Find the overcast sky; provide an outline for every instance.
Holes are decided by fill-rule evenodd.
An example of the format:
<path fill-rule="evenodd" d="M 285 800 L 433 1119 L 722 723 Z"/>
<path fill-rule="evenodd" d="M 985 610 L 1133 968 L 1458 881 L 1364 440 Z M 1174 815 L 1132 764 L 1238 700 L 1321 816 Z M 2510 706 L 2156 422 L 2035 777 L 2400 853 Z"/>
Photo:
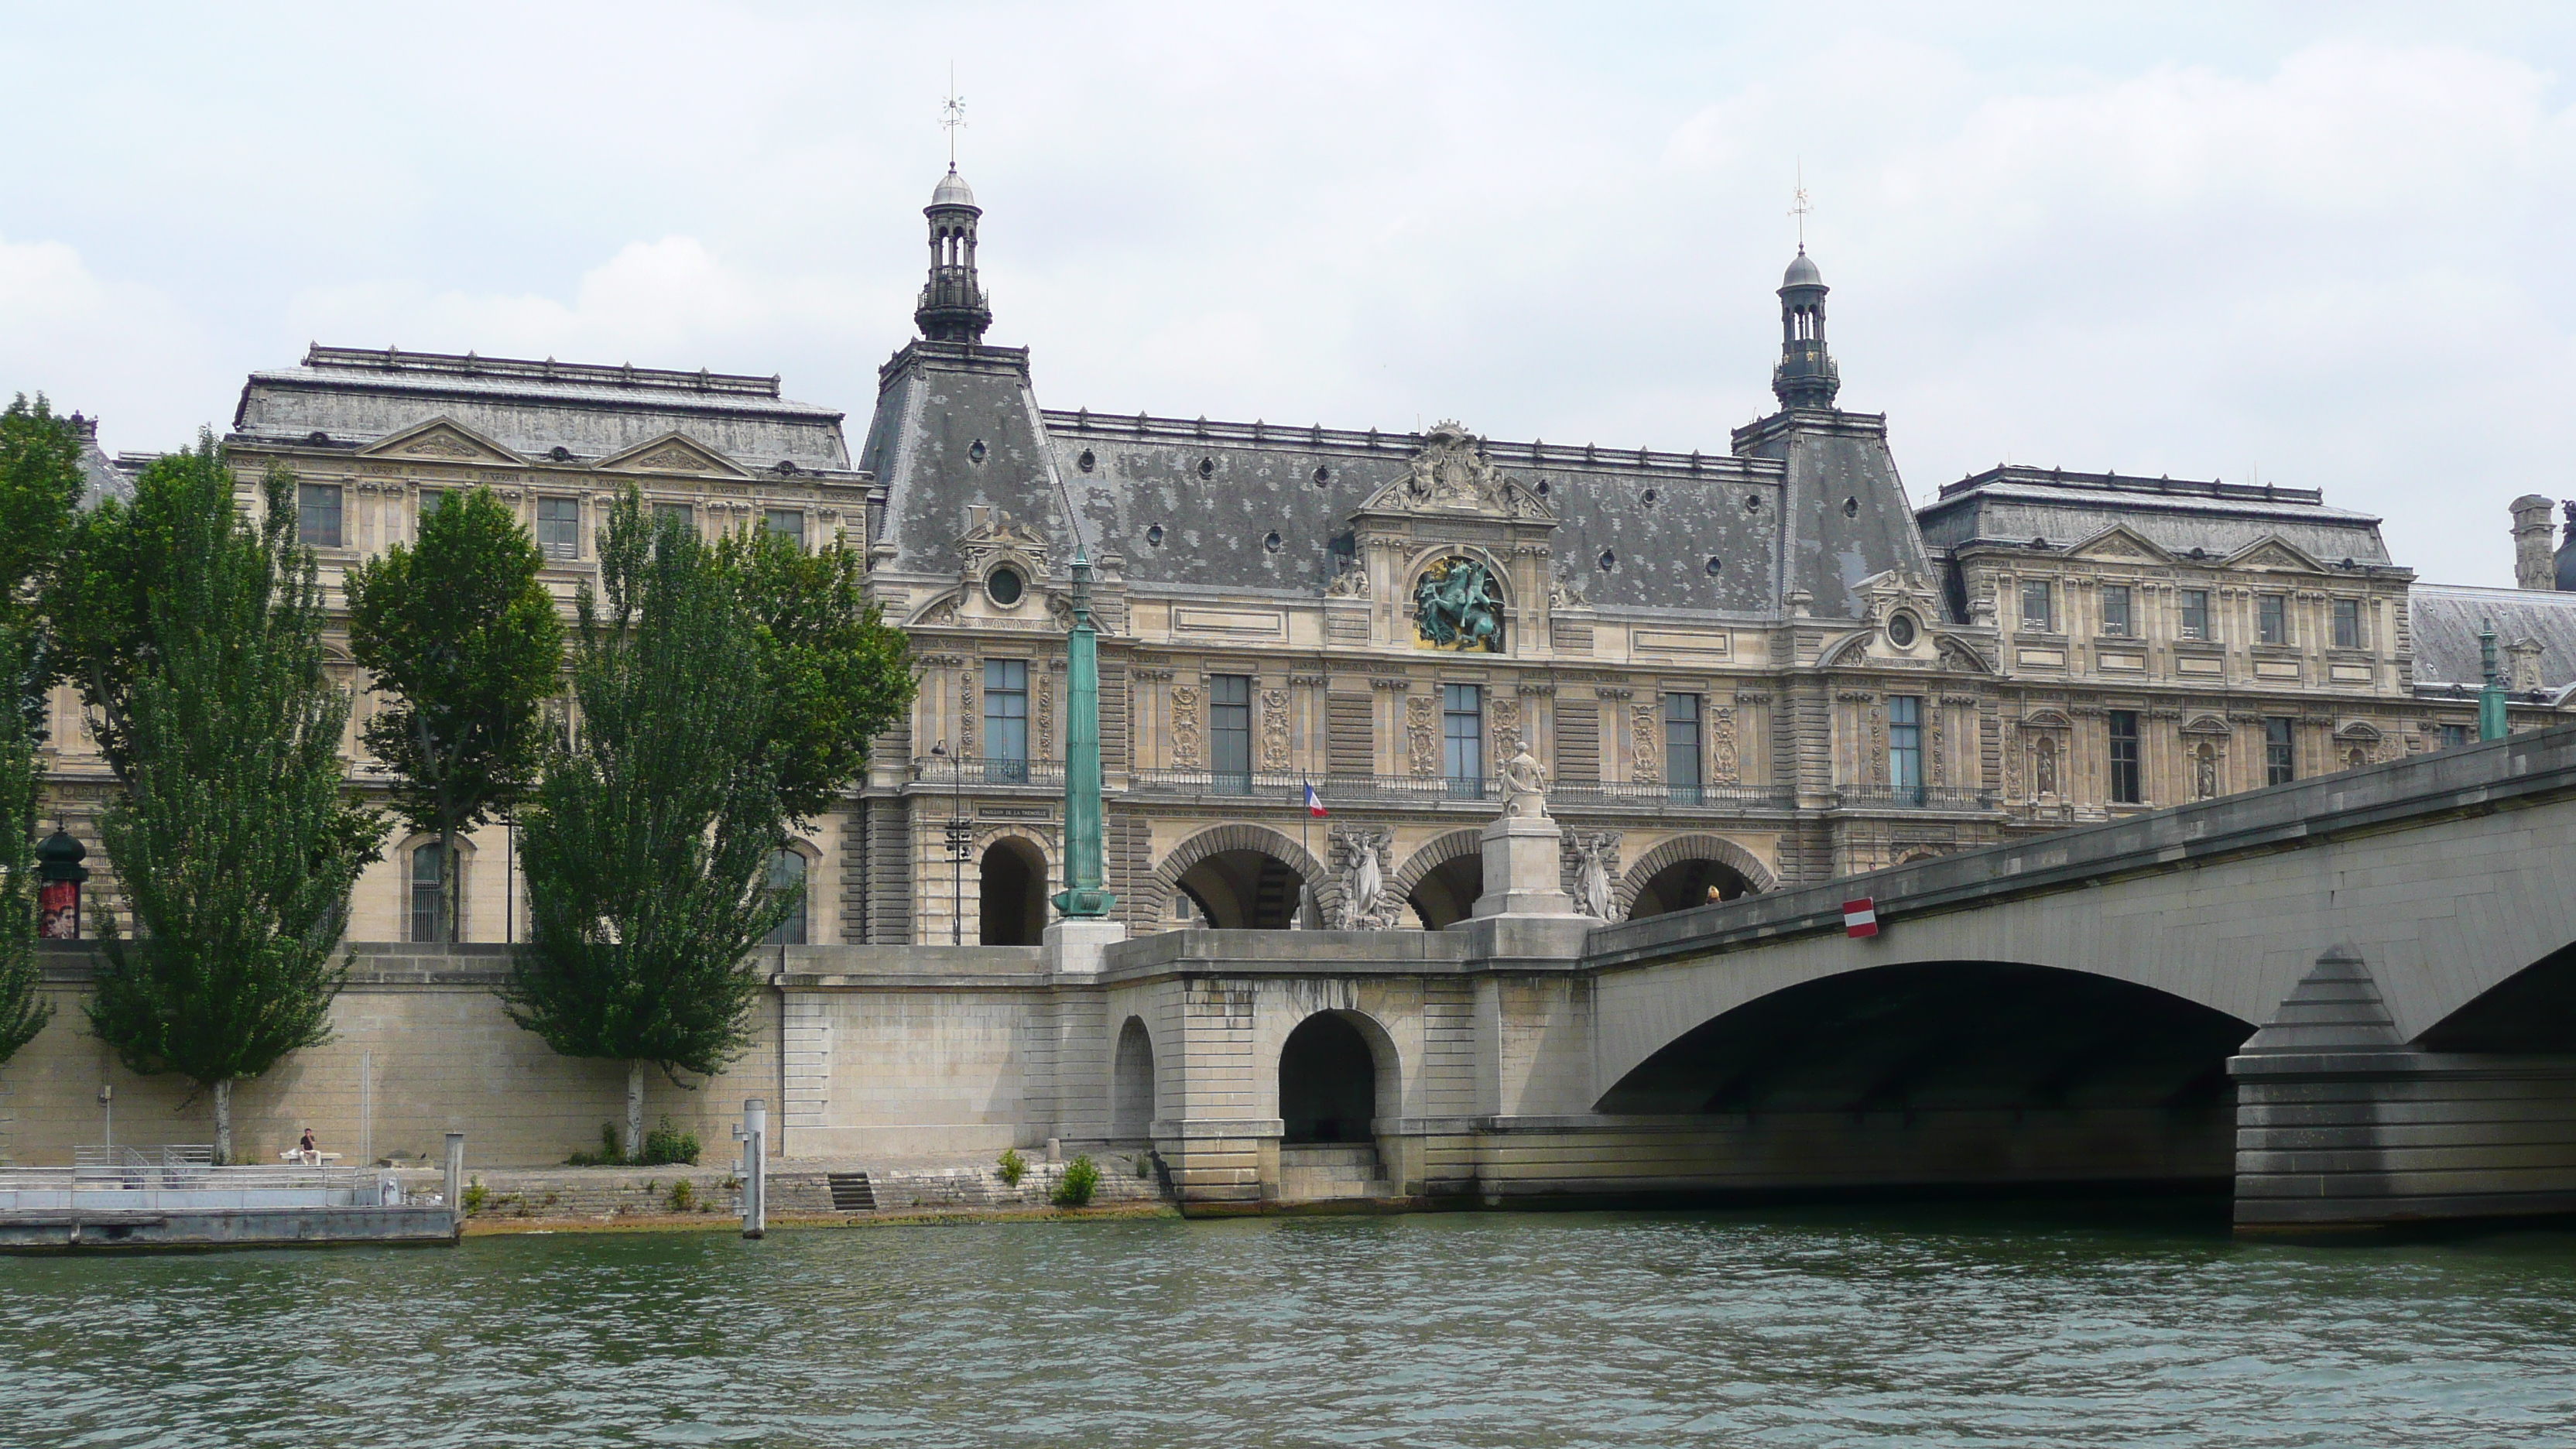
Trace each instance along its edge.
<path fill-rule="evenodd" d="M 0 4 L 0 393 L 37 390 L 102 418 L 109 449 L 163 449 L 229 419 L 246 371 L 294 363 L 308 341 L 783 374 L 788 395 L 845 409 L 854 446 L 873 402 L 874 368 L 905 340 L 925 255 L 920 210 L 946 161 L 938 114 L 952 61 L 970 113 L 959 165 L 978 193 L 995 343 L 1029 346 L 1048 406 L 1404 430 L 1451 416 L 1492 437 L 1722 452 L 1730 428 L 1766 411 L 1794 178 L 1803 165 L 1846 408 L 1884 412 L 1914 497 L 1998 461 L 2323 487 L 2330 503 L 2383 514 L 2392 551 L 2430 580 L 2510 585 L 2506 501 L 2528 491 L 2576 498 L 2575 27 L 2567 7 L 2157 6 L 1352 7 L 766 6 L 115 7 Z"/>

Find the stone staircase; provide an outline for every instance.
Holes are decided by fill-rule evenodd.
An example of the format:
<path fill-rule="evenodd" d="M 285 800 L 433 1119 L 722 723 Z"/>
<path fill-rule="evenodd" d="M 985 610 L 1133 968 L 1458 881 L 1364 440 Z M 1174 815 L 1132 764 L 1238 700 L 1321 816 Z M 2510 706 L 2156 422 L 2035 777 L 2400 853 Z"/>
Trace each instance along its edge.
<path fill-rule="evenodd" d="M 878 1206 L 868 1175 L 864 1172 L 851 1173 L 832 1173 L 827 1176 L 833 1211 L 838 1212 L 875 1212 Z"/>
<path fill-rule="evenodd" d="M 1280 1202 L 1287 1203 L 1384 1198 L 1396 1196 L 1394 1186 L 1387 1180 L 1376 1146 L 1364 1143 L 1353 1145 L 1323 1144 L 1283 1145 L 1280 1149 Z"/>

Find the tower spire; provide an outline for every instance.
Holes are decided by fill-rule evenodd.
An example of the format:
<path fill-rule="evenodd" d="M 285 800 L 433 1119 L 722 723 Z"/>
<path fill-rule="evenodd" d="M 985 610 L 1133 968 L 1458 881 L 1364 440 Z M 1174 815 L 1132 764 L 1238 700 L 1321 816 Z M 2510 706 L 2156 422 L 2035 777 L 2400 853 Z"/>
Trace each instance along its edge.
<path fill-rule="evenodd" d="M 928 220 L 931 257 L 929 274 L 916 310 L 916 323 L 925 340 L 971 344 L 979 343 L 991 321 L 988 297 L 981 289 L 976 267 L 976 233 L 981 211 L 955 165 L 956 133 L 964 124 L 964 99 L 955 93 L 953 67 L 950 92 L 944 101 L 941 124 L 948 130 L 950 163 L 924 214 Z"/>
<path fill-rule="evenodd" d="M 1790 215 L 1796 219 L 1799 239 L 1797 254 L 1788 268 L 1778 292 L 1782 302 L 1783 354 L 1775 367 L 1773 389 L 1784 408 L 1831 408 L 1839 389 L 1838 370 L 1827 349 L 1824 330 L 1826 287 L 1816 266 L 1807 255 L 1803 243 L 1803 222 L 1813 209 L 1803 182 L 1802 165 Z"/>

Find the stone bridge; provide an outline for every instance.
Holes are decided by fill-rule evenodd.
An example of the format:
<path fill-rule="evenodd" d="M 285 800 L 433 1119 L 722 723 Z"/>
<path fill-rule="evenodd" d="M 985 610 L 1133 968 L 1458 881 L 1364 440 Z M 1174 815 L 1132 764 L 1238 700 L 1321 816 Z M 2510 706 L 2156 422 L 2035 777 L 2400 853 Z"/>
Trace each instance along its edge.
<path fill-rule="evenodd" d="M 1295 1194 L 1298 1140 L 1373 1140 L 1392 1194 L 1494 1203 L 1874 1190 L 2235 1190 L 2239 1224 L 2291 1226 L 2576 1211 L 2576 730 L 2559 728 L 1832 882 L 1614 926 L 1508 918 L 1431 934 L 1183 932 L 1111 947 L 1103 982 L 1129 1067 L 1153 1073 L 1153 1131 L 1187 1196 L 1210 1209 Z M 1857 895 L 1875 899 L 1881 934 L 1848 938 L 1841 907 Z"/>

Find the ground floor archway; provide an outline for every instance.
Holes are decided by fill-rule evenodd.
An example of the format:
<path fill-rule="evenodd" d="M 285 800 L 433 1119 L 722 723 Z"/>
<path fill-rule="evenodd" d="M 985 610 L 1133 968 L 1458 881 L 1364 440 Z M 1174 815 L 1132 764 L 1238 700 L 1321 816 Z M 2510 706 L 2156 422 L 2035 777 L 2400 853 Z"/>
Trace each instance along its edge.
<path fill-rule="evenodd" d="M 1207 926 L 1218 929 L 1288 930 L 1303 905 L 1304 882 L 1288 863 L 1258 849 L 1218 851 L 1199 860 L 1179 877 L 1175 884 Z"/>
<path fill-rule="evenodd" d="M 1377 1115 L 1377 1059 L 1366 1038 L 1354 1023 L 1339 1013 L 1324 1012 L 1308 1018 L 1290 1033 L 1281 1051 L 1279 1070 L 1280 1107 L 1286 1144 L 1372 1142 L 1373 1123 Z"/>
<path fill-rule="evenodd" d="M 1110 1136 L 1114 1140 L 1128 1143 L 1148 1138 L 1157 1108 L 1155 1058 L 1150 1034 L 1141 1018 L 1129 1017 L 1120 1033 L 1113 1057 Z"/>
<path fill-rule="evenodd" d="M 1706 859 L 1686 859 L 1665 866 L 1647 878 L 1636 890 L 1627 918 L 1633 920 L 1732 899 L 1753 891 L 1752 883 L 1738 870 L 1723 862 Z"/>
<path fill-rule="evenodd" d="M 1482 857 L 1477 853 L 1454 857 L 1430 869 L 1414 887 L 1407 901 L 1425 930 L 1442 930 L 1472 915 L 1474 903 L 1483 893 Z"/>
<path fill-rule="evenodd" d="M 983 945 L 1040 945 L 1047 920 L 1047 868 L 1042 855 L 1031 842 L 1005 836 L 989 843 L 979 864 L 979 938 Z"/>

